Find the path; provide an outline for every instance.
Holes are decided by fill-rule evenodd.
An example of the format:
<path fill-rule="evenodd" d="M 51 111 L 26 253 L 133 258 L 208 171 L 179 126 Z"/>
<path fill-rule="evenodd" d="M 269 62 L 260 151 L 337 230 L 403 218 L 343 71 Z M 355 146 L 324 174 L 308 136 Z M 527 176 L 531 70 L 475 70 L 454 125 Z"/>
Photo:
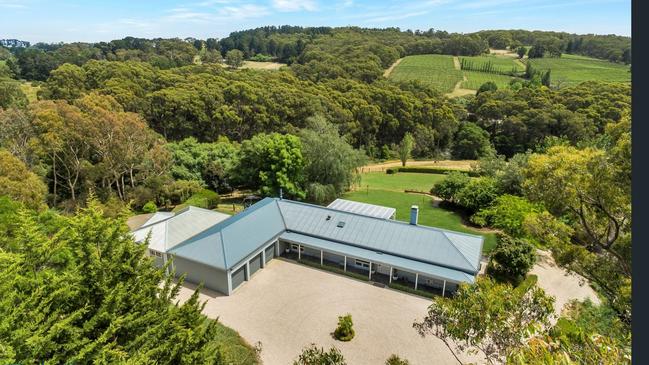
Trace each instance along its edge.
<path fill-rule="evenodd" d="M 467 75 L 463 75 L 463 80 L 457 82 L 452 92 L 446 94 L 446 96 L 451 97 L 455 97 L 467 95 L 474 95 L 476 92 L 476 90 L 462 88 L 462 83 L 468 80 L 466 76 Z M 458 56 L 453 57 L 454 66 L 456 70 L 461 70 L 461 66 Z"/>
<path fill-rule="evenodd" d="M 404 58 L 399 58 L 401 59 L 396 60 L 389 68 L 384 71 L 383 75 L 386 79 L 388 77 L 393 70 L 403 59 Z"/>
<path fill-rule="evenodd" d="M 559 315 L 567 303 L 574 299 L 580 300 L 584 300 L 588 298 L 595 304 L 599 304 L 600 301 L 595 292 L 586 282 L 584 278 L 576 274 L 570 273 L 557 265 L 551 255 L 548 251 L 537 250 L 537 262 L 530 273 L 538 276 L 538 280 L 537 285 L 546 291 L 546 293 L 555 297 L 555 313 Z"/>

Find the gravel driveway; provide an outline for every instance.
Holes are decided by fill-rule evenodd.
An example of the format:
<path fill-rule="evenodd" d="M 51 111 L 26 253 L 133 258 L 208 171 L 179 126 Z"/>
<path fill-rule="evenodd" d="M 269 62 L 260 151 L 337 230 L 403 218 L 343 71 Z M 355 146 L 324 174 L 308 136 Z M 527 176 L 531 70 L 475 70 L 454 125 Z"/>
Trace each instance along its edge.
<path fill-rule="evenodd" d="M 266 268 L 255 274 L 250 282 L 246 282 L 231 296 L 222 296 L 206 289 L 201 295 L 201 300 L 208 300 L 204 312 L 210 318 L 218 318 L 224 324 L 238 331 L 249 343 L 254 344 L 260 341 L 262 345 L 261 360 L 267 365 L 290 365 L 304 346 L 313 343 L 326 348 L 333 346 L 339 348 L 350 365 L 381 364 L 393 353 L 409 360 L 411 364 L 457 364 L 450 352 L 441 341 L 433 337 L 421 338 L 412 327 L 413 321 L 423 319 L 430 301 L 425 299 L 297 264 L 279 259 L 270 261 Z M 345 343 L 334 340 L 330 334 L 335 329 L 338 315 L 350 313 L 353 318 L 356 337 L 350 342 Z M 180 299 L 187 299 L 191 294 L 194 288 L 188 284 L 180 292 Z"/>

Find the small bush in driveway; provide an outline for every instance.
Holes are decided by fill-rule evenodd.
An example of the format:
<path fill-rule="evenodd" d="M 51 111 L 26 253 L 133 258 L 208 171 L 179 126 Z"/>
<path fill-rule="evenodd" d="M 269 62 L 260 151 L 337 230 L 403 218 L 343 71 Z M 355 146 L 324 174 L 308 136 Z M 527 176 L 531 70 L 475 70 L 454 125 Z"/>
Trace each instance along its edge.
<path fill-rule="evenodd" d="M 341 341 L 349 341 L 354 338 L 355 332 L 353 326 L 352 318 L 350 314 L 346 314 L 348 315 L 338 317 L 338 326 L 334 332 L 334 337 Z"/>
<path fill-rule="evenodd" d="M 333 347 L 325 353 L 324 348 L 318 348 L 315 344 L 311 344 L 309 347 L 305 347 L 297 360 L 293 362 L 293 365 L 346 365 L 344 358 L 340 351 L 337 348 Z"/>
<path fill-rule="evenodd" d="M 394 354 L 392 354 L 386 361 L 385 365 L 408 365 L 410 364 L 407 359 L 402 359 L 398 356 Z"/>

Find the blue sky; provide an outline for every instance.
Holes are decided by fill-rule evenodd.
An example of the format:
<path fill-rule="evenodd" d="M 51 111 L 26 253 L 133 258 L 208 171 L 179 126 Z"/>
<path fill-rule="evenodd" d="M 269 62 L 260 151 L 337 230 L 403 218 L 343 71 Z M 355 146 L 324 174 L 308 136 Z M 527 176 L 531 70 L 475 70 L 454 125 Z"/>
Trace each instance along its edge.
<path fill-rule="evenodd" d="M 421 0 L 400 1 L 394 0 L 215 0 L 172 1 L 126 0 L 100 1 L 61 0 L 55 1 L 31 0 L 0 0 L 0 38 L 16 38 L 33 42 L 107 41 L 127 36 L 148 37 L 172 37 L 223 38 L 233 31 L 268 25 L 337 26 L 354 25 L 364 27 L 399 27 L 403 29 L 438 29 L 453 32 L 470 32 L 485 29 L 517 29 L 566 31 L 573 33 L 587 33 L 631 35 L 631 0 Z"/>

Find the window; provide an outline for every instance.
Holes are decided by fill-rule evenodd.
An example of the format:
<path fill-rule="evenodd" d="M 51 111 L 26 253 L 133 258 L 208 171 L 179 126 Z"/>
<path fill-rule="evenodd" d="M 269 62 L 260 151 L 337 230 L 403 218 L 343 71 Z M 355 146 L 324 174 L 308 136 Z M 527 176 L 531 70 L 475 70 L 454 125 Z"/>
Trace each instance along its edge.
<path fill-rule="evenodd" d="M 149 249 L 149 252 L 150 256 L 153 256 L 161 258 L 162 257 L 162 253 L 151 249 Z"/>
<path fill-rule="evenodd" d="M 356 259 L 355 261 L 355 265 L 361 267 L 370 269 L 369 268 L 369 264 L 371 264 L 367 261 L 360 260 Z"/>
<path fill-rule="evenodd" d="M 299 245 L 295 244 L 291 244 L 291 249 L 297 251 L 298 249 L 298 247 L 301 252 L 305 251 L 304 250 L 304 247 L 299 247 Z"/>

